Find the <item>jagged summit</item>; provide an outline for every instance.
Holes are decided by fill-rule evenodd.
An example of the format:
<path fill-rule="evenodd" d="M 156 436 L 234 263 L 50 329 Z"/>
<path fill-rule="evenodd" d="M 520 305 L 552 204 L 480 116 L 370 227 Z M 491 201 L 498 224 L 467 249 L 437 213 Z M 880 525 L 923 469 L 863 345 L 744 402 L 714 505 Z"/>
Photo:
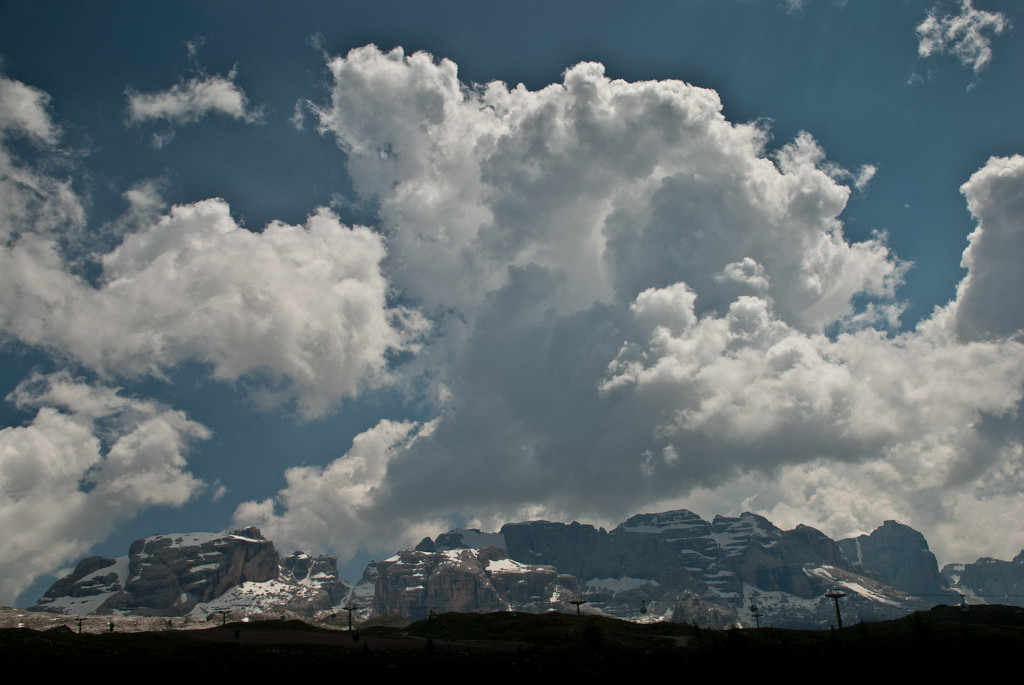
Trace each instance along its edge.
<path fill-rule="evenodd" d="M 658 535 L 675 531 L 700 531 L 699 535 L 710 525 L 692 511 L 684 509 L 659 513 L 649 513 L 634 515 L 613 529 L 611 533 L 642 533 Z"/>
<path fill-rule="evenodd" d="M 839 541 L 840 546 L 846 556 L 855 566 L 877 573 L 889 584 L 904 591 L 921 596 L 940 596 L 946 588 L 938 569 L 936 558 L 930 551 L 923 535 L 911 527 L 893 520 L 887 520 L 869 535 L 864 535 Z"/>
<path fill-rule="evenodd" d="M 505 543 L 502 533 L 485 533 L 477 529 L 455 529 L 438 536 L 435 540 L 424 538 L 415 549 L 419 551 L 442 551 L 469 548 L 479 548 L 487 546 L 498 547 L 504 549 Z"/>
<path fill-rule="evenodd" d="M 260 582 L 277 579 L 277 555 L 272 542 L 265 540 L 256 528 L 231 533 L 188 533 L 150 536 L 132 542 L 127 556 L 116 559 L 92 558 L 83 560 L 71 575 L 56 582 L 33 608 L 66 613 L 89 613 L 108 614 L 119 612 L 155 616 L 184 616 L 200 604 L 219 597 L 232 588 L 246 582 Z"/>
<path fill-rule="evenodd" d="M 775 606 L 774 625 L 827 625 L 835 614 L 823 594 L 833 586 L 846 587 L 858 616 L 872 619 L 898 615 L 927 604 L 886 583 L 885 573 L 849 561 L 838 543 L 811 526 L 802 525 L 784 532 L 763 516 L 747 511 L 738 516 L 717 516 L 708 522 L 692 511 L 682 510 L 634 515 L 609 532 L 588 524 L 535 521 L 505 524 L 500 531 L 509 560 L 530 567 L 549 567 L 577 579 L 590 609 L 622 617 L 636 618 L 642 607 L 646 619 L 694 621 L 720 627 L 748 621 L 747 606 L 755 599 L 760 606 Z M 438 611 L 446 610 L 442 598 L 456 594 L 439 587 L 440 579 L 426 569 L 455 541 L 463 542 L 455 531 L 418 544 L 416 584 L 396 571 L 398 567 L 382 569 L 378 587 L 386 587 L 391 605 L 400 606 L 402 587 L 411 588 L 410 595 L 433 597 Z M 487 606 L 494 601 L 490 588 L 471 602 L 462 597 L 458 603 Z M 413 564 L 411 557 L 404 557 L 400 568 L 406 572 Z M 543 593 L 534 596 L 534 605 L 543 598 Z M 460 588 L 474 584 L 462 579 Z M 474 583 L 483 586 L 480 573 Z M 546 600 L 557 605 L 557 598 Z"/>
<path fill-rule="evenodd" d="M 976 603 L 1009 604 L 1024 605 L 1024 549 L 1010 561 L 1007 561 L 984 557 L 970 564 L 947 564 L 942 568 L 941 575 L 952 590 Z"/>
<path fill-rule="evenodd" d="M 57 581 L 31 609 L 70 614 L 128 614 L 144 616 L 204 616 L 219 610 L 245 608 L 257 611 L 280 608 L 306 613 L 328 608 L 345 600 L 352 588 L 338 577 L 336 560 L 331 557 L 312 558 L 300 551 L 280 560 L 271 540 L 266 540 L 259 529 L 250 527 L 228 533 L 190 533 L 153 535 L 132 542 L 127 556 L 117 558 L 89 557 L 81 561 L 70 575 Z"/>

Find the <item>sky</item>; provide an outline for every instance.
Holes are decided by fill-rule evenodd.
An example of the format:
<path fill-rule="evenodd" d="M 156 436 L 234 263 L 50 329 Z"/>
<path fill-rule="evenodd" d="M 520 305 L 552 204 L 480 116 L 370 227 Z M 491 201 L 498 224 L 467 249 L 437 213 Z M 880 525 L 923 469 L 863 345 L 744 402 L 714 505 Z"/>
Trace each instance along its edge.
<path fill-rule="evenodd" d="M 940 562 L 1012 557 L 1024 547 L 1024 275 L 1024 45 L 1024 6 L 1012 0 L 726 0 L 517 2 L 26 2 L 0 1 L 0 546 L 0 603 L 29 604 L 84 555 L 122 556 L 133 539 L 152 534 L 259 526 L 280 550 L 335 554 L 350 581 L 367 562 L 459 525 L 495 531 L 503 522 L 542 519 L 614 526 L 632 514 L 688 507 L 706 518 L 754 511 L 784 528 L 807 523 L 836 538 L 867 533 L 891 518 L 923 531 Z"/>

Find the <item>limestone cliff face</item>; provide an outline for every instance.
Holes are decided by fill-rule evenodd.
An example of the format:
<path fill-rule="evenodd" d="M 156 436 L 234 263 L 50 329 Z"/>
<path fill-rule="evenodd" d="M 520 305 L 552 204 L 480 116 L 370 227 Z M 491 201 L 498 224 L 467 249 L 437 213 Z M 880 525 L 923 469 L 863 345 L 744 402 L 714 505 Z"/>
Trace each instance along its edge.
<path fill-rule="evenodd" d="M 725 532 L 732 540 L 732 547 L 718 563 L 724 568 L 731 566 L 736 570 L 738 581 L 765 591 L 783 592 L 802 598 L 820 597 L 828 588 L 828 581 L 804 571 L 808 568 L 830 567 L 852 573 L 852 566 L 842 553 L 837 543 L 812 527 L 801 525 L 790 531 L 782 531 L 762 517 L 746 513 L 737 519 L 716 517 L 714 524 L 715 530 Z"/>
<path fill-rule="evenodd" d="M 129 578 L 122 593 L 107 603 L 109 610 L 127 610 L 136 615 L 177 616 L 186 614 L 198 603 L 212 600 L 231 588 L 247 581 L 259 582 L 276 579 L 278 575 L 277 554 L 272 543 L 250 530 L 226 535 L 190 534 L 175 536 L 160 535 L 135 541 L 129 549 Z"/>
<path fill-rule="evenodd" d="M 427 580 L 425 597 L 427 606 L 439 612 L 447 611 L 468 612 L 486 612 L 498 610 L 505 606 L 484 569 L 486 565 L 470 550 L 460 550 L 450 553 L 441 554 L 439 562 L 432 569 Z"/>
<path fill-rule="evenodd" d="M 507 524 L 500 529 L 510 558 L 520 562 L 556 566 L 561 572 L 580 577 L 600 577 L 613 568 L 621 568 L 615 551 L 611 548 L 606 531 L 587 524 L 574 523 L 568 524 L 539 521 Z"/>
<path fill-rule="evenodd" d="M 385 561 L 376 563 L 377 581 L 373 605 L 375 615 L 398 614 L 410 620 L 426 618 L 432 609 L 436 614 L 451 611 L 466 612 L 486 612 L 500 610 L 533 602 L 547 603 L 558 590 L 560 580 L 575 588 L 575 579 L 560 576 L 554 568 L 519 563 L 509 560 L 505 551 L 496 547 L 484 547 L 480 549 L 454 549 L 437 552 L 406 550 Z"/>
<path fill-rule="evenodd" d="M 579 579 L 588 608 L 640 621 L 654 617 L 717 626 L 738 622 L 751 623 L 749 607 L 753 600 L 778 607 L 771 619 L 775 626 L 827 626 L 834 618 L 829 601 L 821 601 L 825 592 L 833 586 L 854 586 L 866 589 L 881 601 L 852 596 L 845 602 L 856 616 L 893 617 L 917 607 L 898 603 L 904 595 L 880 582 L 877 574 L 866 577 L 867 570 L 850 562 L 838 543 L 814 528 L 802 525 L 784 532 L 762 516 L 750 513 L 707 521 L 690 511 L 682 510 L 632 516 L 610 532 L 588 525 L 537 521 L 505 525 L 501 530 L 510 558 L 519 562 L 550 565 Z M 430 547 L 429 539 L 420 548 Z"/>
<path fill-rule="evenodd" d="M 856 565 L 876 574 L 886 584 L 912 594 L 930 596 L 941 595 L 947 587 L 940 574 L 935 556 L 930 552 L 927 542 L 921 533 L 901 523 L 889 520 L 870 534 L 841 540 L 839 544 L 845 555 Z"/>
<path fill-rule="evenodd" d="M 1024 605 L 1024 550 L 1011 561 L 999 560 L 987 557 L 978 559 L 975 563 L 946 565 L 942 571 L 942 575 L 949 583 L 953 589 L 970 597 L 982 600 L 988 603 L 997 604 Z"/>
<path fill-rule="evenodd" d="M 851 566 L 835 542 L 813 528 L 802 526 L 783 532 L 762 516 L 746 513 L 738 517 L 716 517 L 711 523 L 686 510 L 634 516 L 610 532 L 585 524 L 538 521 L 503 525 L 500 535 L 508 554 L 494 546 L 477 550 L 459 549 L 487 536 L 477 531 L 455 531 L 421 542 L 415 551 L 405 551 L 379 566 L 375 613 L 397 613 L 414 620 L 431 610 L 491 611 L 504 605 L 521 610 L 543 610 L 580 594 L 592 608 L 620 616 L 640 617 L 649 612 L 679 620 L 699 620 L 711 626 L 737 620 L 737 606 L 745 610 L 744 596 L 752 590 L 817 600 L 839 573 L 852 574 Z M 835 573 L 817 574 L 811 571 L 824 567 L 835 568 Z M 562 588 L 565 597 L 555 597 L 554 587 Z"/>
<path fill-rule="evenodd" d="M 686 510 L 643 515 L 632 517 L 609 533 L 589 525 L 540 522 L 508 524 L 502 528 L 510 558 L 520 561 L 552 565 L 583 580 L 594 578 L 631 578 L 652 580 L 682 592 L 705 594 L 709 588 L 720 594 L 741 596 L 744 584 L 768 591 L 780 591 L 804 597 L 820 595 L 820 583 L 803 572 L 806 565 L 828 565 L 852 571 L 837 543 L 813 528 L 802 525 L 791 531 L 782 531 L 762 516 L 746 513 L 738 517 L 716 517 L 709 522 Z"/>
<path fill-rule="evenodd" d="M 117 563 L 116 559 L 97 556 L 83 558 L 71 574 L 55 582 L 38 602 L 35 608 L 44 608 L 48 604 L 62 597 L 70 597 L 82 599 L 110 594 L 122 590 L 120 575 L 112 568 Z M 108 573 L 99 573 L 105 569 L 109 569 Z"/>
<path fill-rule="evenodd" d="M 277 554 L 271 542 L 264 539 L 257 529 L 251 528 L 233 533 L 194 533 L 174 535 L 158 535 L 136 540 L 130 547 L 128 556 L 117 559 L 93 557 L 82 560 L 71 575 L 56 582 L 32 609 L 85 613 L 107 614 L 120 611 L 143 616 L 183 616 L 198 604 L 219 597 L 228 590 L 249 581 L 260 582 L 277 579 L 279 573 Z"/>
<path fill-rule="evenodd" d="M 323 591 L 326 596 L 324 608 L 341 605 L 345 602 L 352 590 L 352 586 L 338 576 L 337 558 L 332 556 L 322 555 L 314 557 L 299 550 L 281 560 L 281 570 L 290 576 L 295 582 L 314 589 Z"/>
<path fill-rule="evenodd" d="M 739 615 L 736 608 L 726 603 L 709 602 L 689 593 L 685 593 L 674 602 L 672 621 L 676 622 L 697 625 L 701 627 L 717 630 L 723 630 L 736 625 L 739 621 Z"/>
<path fill-rule="evenodd" d="M 575 578 L 566 574 L 561 574 L 553 567 L 536 565 L 528 572 L 524 572 L 521 566 L 517 568 L 504 568 L 496 565 L 490 569 L 489 575 L 491 583 L 500 597 L 513 606 L 543 602 L 550 597 L 550 588 L 555 585 L 571 588 L 579 586 Z"/>

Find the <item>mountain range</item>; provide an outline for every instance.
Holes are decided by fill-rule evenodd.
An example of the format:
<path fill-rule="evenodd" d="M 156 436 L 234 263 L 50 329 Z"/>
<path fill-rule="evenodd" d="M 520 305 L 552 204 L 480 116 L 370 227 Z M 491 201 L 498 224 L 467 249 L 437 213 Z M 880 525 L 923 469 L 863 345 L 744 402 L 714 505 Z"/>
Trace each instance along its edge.
<path fill-rule="evenodd" d="M 833 589 L 846 593 L 838 603 L 844 623 L 888 619 L 939 604 L 995 603 L 1021 605 L 1024 586 L 1024 551 L 1010 562 L 984 558 L 969 564 L 949 564 L 940 571 L 922 533 L 895 521 L 887 521 L 869 535 L 835 541 L 809 525 L 783 531 L 761 516 L 750 513 L 707 521 L 687 510 L 635 515 L 610 531 L 585 524 L 538 521 L 505 524 L 497 534 L 457 528 L 369 566 L 356 584 L 339 578 L 335 557 L 296 552 L 283 558 L 255 527 L 227 533 L 195 533 L 151 536 L 133 542 L 126 557 L 89 557 L 80 561 L 71 574 L 57 581 L 30 609 L 68 614 L 165 616 L 197 621 L 227 612 L 248 614 L 270 612 L 322 615 L 353 607 L 358 620 L 387 614 L 415 620 L 446 611 L 584 611 L 644 622 L 673 621 L 714 628 L 761 625 L 824 628 L 836 623 L 836 603 L 825 594 Z"/>

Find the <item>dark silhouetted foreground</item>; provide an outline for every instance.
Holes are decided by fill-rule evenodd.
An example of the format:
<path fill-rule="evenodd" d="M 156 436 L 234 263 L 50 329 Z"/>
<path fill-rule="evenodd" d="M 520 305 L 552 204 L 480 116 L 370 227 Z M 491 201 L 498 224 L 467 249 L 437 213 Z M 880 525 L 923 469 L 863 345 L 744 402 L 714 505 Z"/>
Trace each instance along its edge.
<path fill-rule="evenodd" d="M 16 629 L 0 630 L 0 650 L 8 667 L 23 665 L 49 677 L 97 672 L 206 680 L 247 676 L 324 675 L 368 676 L 386 673 L 439 673 L 441 669 L 483 669 L 467 673 L 512 675 L 573 674 L 601 681 L 631 677 L 710 677 L 733 681 L 780 675 L 795 682 L 860 682 L 881 677 L 977 677 L 1015 664 L 1024 642 L 1024 608 L 999 606 L 940 607 L 893 621 L 849 626 L 841 632 L 770 629 L 711 631 L 678 624 L 636 624 L 589 615 L 579 624 L 573 614 L 446 614 L 402 628 L 370 627 L 361 630 L 357 640 L 349 632 L 325 630 L 296 621 L 227 624 L 206 630 L 81 635 Z"/>

